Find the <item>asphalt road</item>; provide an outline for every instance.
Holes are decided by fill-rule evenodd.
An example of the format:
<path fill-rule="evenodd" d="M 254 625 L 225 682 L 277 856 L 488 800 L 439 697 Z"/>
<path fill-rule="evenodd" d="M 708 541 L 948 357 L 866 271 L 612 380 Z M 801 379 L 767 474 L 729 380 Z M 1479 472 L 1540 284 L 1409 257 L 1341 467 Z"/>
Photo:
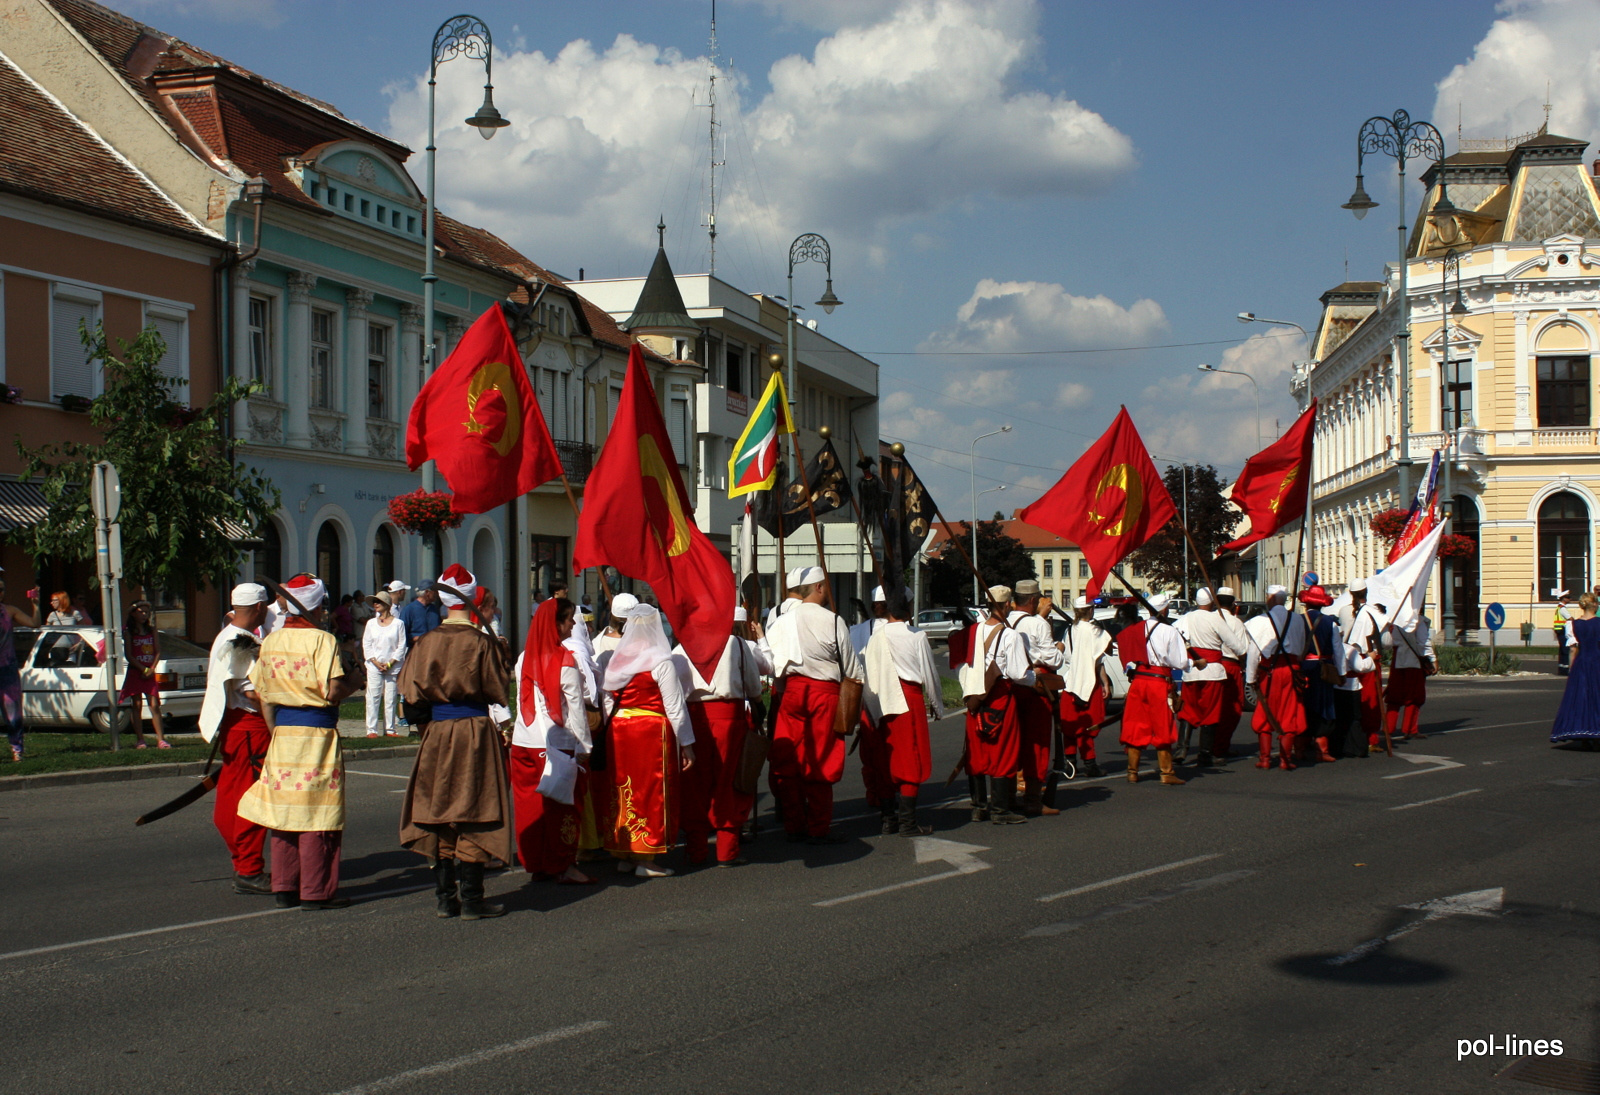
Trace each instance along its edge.
<path fill-rule="evenodd" d="M 1515 679 L 1435 684 L 1422 722 L 1429 735 L 1397 756 L 1262 773 L 1243 756 L 1178 788 L 1112 779 L 1066 787 L 1064 815 L 1011 827 L 971 824 L 959 806 L 930 812 L 942 844 L 877 836 L 873 818 L 844 822 L 854 842 L 825 850 L 783 843 L 768 827 L 745 868 L 645 881 L 606 872 L 597 888 L 553 887 L 507 872 L 490 884 L 513 913 L 481 923 L 435 920 L 420 862 L 395 846 L 404 760 L 352 762 L 344 880 L 357 904 L 344 912 L 272 912 L 270 899 L 234 896 L 207 804 L 138 830 L 132 817 L 183 788 L 177 779 L 64 788 L 0 795 L 0 1092 L 1056 1092 L 1539 1092 L 1498 1074 L 1513 1060 L 1502 1051 L 1458 1061 L 1458 1039 L 1562 1039 L 1565 1063 L 1600 1060 L 1595 1011 L 1600 977 L 1600 754 L 1550 748 L 1546 736 L 1562 681 Z M 960 725 L 952 718 L 935 729 L 936 781 L 955 763 Z M 864 813 L 854 760 L 837 813 Z"/>

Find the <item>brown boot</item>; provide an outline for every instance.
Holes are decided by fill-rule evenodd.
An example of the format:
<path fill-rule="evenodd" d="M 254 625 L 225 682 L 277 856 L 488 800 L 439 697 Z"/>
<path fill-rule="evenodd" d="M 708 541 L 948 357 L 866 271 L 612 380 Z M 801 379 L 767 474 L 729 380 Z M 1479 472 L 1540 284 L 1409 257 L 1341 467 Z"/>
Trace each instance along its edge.
<path fill-rule="evenodd" d="M 1061 810 L 1042 804 L 1042 790 L 1035 789 L 1025 793 L 1022 803 L 1021 813 L 1026 817 L 1055 816 L 1060 815 Z"/>
<path fill-rule="evenodd" d="M 1324 736 L 1314 738 L 1316 745 L 1320 752 L 1319 762 L 1334 762 L 1337 758 L 1331 753 L 1329 737 Z"/>
<path fill-rule="evenodd" d="M 1285 733 L 1280 736 L 1279 747 L 1279 767 L 1283 770 L 1295 770 L 1298 766 L 1296 762 L 1298 755 L 1297 739 L 1298 735 Z"/>
<path fill-rule="evenodd" d="M 1127 759 L 1127 779 L 1129 783 L 1139 783 L 1139 768 L 1141 756 L 1141 749 L 1136 747 L 1125 747 Z"/>
<path fill-rule="evenodd" d="M 1259 756 L 1255 766 L 1259 769 L 1268 769 L 1272 768 L 1271 755 L 1272 736 L 1270 732 L 1258 733 L 1259 747 Z"/>
<path fill-rule="evenodd" d="M 1158 764 L 1160 771 L 1160 783 L 1167 785 L 1183 785 L 1186 781 L 1177 776 L 1174 768 L 1172 751 L 1168 749 L 1160 749 L 1158 753 Z"/>

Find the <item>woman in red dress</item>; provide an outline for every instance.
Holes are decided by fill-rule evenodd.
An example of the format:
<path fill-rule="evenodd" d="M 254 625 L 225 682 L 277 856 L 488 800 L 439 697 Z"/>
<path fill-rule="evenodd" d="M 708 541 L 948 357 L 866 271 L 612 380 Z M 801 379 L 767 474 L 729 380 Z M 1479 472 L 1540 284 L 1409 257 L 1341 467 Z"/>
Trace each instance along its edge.
<path fill-rule="evenodd" d="M 161 706 L 156 667 L 160 658 L 159 637 L 150 620 L 151 607 L 148 601 L 140 600 L 131 605 L 124 629 L 124 648 L 128 666 L 118 702 L 132 701 L 131 718 L 136 737 L 136 749 L 145 749 L 142 715 L 143 705 L 148 701 L 158 749 L 167 749 L 171 747 L 164 737 Z"/>

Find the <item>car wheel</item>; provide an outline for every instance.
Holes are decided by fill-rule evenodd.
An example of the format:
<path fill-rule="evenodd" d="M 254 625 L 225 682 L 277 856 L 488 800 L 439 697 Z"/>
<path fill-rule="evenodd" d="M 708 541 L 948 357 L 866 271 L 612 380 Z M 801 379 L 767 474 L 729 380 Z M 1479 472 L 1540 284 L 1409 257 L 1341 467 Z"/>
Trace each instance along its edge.
<path fill-rule="evenodd" d="M 110 721 L 106 708 L 98 708 L 89 713 L 89 721 L 93 731 L 102 734 L 109 733 Z M 127 710 L 119 710 L 119 717 L 118 728 L 119 732 L 126 732 L 131 726 L 131 718 Z"/>

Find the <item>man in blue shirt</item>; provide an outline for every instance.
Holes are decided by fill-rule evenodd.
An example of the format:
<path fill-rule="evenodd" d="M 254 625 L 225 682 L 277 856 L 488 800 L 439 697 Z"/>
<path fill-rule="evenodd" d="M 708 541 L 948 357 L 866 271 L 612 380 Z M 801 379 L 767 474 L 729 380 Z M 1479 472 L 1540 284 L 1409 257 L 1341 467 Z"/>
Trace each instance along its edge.
<path fill-rule="evenodd" d="M 437 593 L 431 580 L 422 580 L 417 584 L 415 597 L 403 606 L 398 614 L 399 620 L 405 625 L 408 644 L 414 644 L 422 636 L 441 625 L 442 615 Z"/>

